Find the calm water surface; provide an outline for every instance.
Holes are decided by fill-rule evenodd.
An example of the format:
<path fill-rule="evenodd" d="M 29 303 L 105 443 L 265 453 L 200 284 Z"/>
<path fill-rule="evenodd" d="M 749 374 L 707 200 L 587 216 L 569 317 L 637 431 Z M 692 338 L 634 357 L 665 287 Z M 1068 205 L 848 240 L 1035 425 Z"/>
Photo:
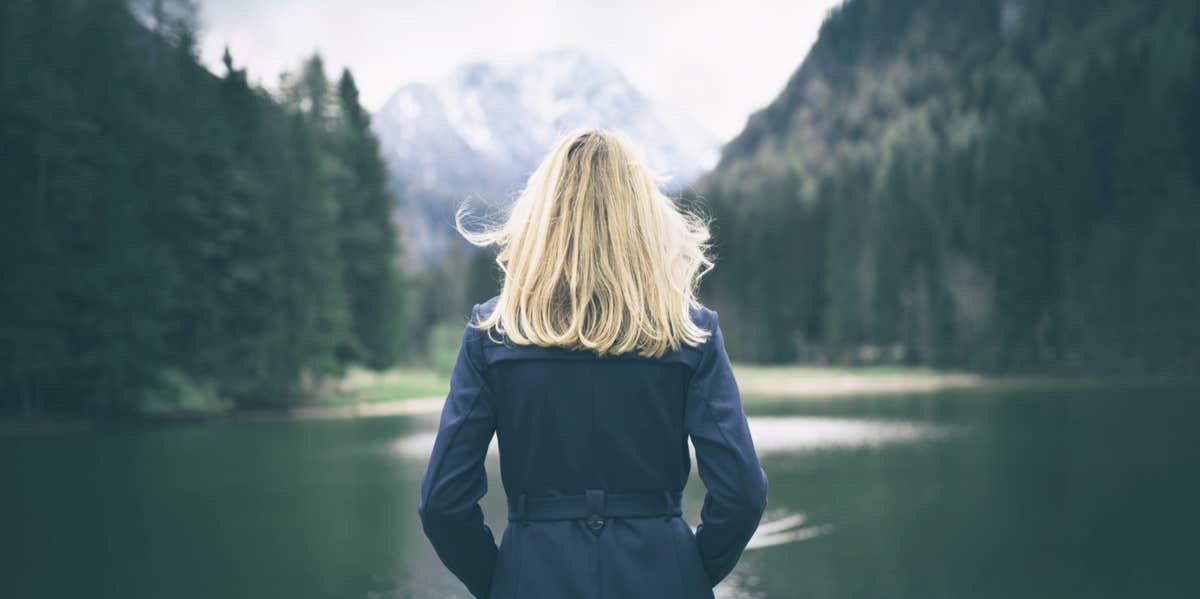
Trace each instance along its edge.
<path fill-rule="evenodd" d="M 764 522 L 734 574 L 717 589 L 722 597 L 970 598 L 975 597 L 1199 597 L 1200 587 L 1200 388 L 1019 393 L 970 391 L 917 396 L 801 400 L 752 407 L 752 429 L 770 479 L 770 504 Z M 436 416 L 352 420 L 229 424 L 0 437 L 0 597 L 227 598 L 466 598 L 465 591 L 441 568 L 421 533 L 415 510 L 417 488 Z M 494 458 L 488 463 L 492 489 L 483 506 L 497 534 L 503 527 L 503 495 Z M 694 524 L 704 489 L 694 477 L 687 494 L 687 519 Z"/>

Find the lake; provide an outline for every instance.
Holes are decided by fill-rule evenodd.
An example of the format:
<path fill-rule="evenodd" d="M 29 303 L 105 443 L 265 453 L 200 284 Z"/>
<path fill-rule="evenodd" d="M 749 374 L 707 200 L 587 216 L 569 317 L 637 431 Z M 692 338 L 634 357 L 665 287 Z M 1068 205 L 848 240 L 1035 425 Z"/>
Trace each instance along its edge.
<path fill-rule="evenodd" d="M 769 508 L 751 547 L 717 596 L 730 598 L 1200 597 L 1200 387 L 1131 386 L 1119 389 L 1017 391 L 973 390 L 916 395 L 748 401 L 756 443 L 770 478 Z M 227 598 L 466 598 L 464 589 L 443 570 L 422 534 L 416 515 L 417 489 L 437 415 L 340 420 L 231 423 L 13 435 L 0 439 L 0 597 Z M 504 500 L 494 456 L 488 463 L 492 489 L 483 506 L 497 534 L 503 529 Z M 686 518 L 694 525 L 704 490 L 694 474 L 686 495 Z"/>

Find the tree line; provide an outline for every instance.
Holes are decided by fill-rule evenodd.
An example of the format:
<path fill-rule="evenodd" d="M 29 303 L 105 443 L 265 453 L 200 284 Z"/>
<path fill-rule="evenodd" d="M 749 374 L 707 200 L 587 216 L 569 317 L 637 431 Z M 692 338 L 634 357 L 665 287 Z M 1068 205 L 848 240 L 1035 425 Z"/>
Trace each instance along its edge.
<path fill-rule="evenodd" d="M 1163 0 L 1140 2 L 1024 2 L 1017 0 L 850 0 L 829 15 L 809 56 L 774 103 L 751 118 L 745 131 L 727 145 L 717 169 L 698 184 L 690 201 L 703 201 L 716 221 L 718 266 L 704 286 L 704 296 L 723 309 L 731 351 L 749 361 L 895 362 L 1002 371 L 1196 372 L 1200 365 L 1200 68 L 1200 10 L 1194 2 Z"/>
<path fill-rule="evenodd" d="M 298 401 L 353 363 L 381 369 L 394 364 L 404 347 L 403 287 L 386 173 L 350 71 L 330 82 L 318 55 L 287 77 L 277 98 L 250 84 L 227 51 L 223 75 L 212 75 L 197 60 L 194 8 L 187 2 L 100 0 L 57 2 L 11 0 L 0 9 L 0 134 L 5 151 L 0 157 L 4 210 L 0 223 L 0 339 L 0 407 L 9 411 L 123 414 L 162 410 L 274 404 Z"/>

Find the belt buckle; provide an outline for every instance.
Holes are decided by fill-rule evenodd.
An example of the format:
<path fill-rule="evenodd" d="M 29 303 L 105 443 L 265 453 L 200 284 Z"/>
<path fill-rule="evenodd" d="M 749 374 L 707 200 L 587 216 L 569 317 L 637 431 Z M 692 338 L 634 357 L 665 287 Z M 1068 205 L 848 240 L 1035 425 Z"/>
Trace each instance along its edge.
<path fill-rule="evenodd" d="M 593 534 L 599 535 L 607 522 L 603 515 L 605 511 L 605 492 L 602 490 L 590 489 L 585 491 L 585 501 L 588 514 L 585 520 L 585 524 Z"/>
<path fill-rule="evenodd" d="M 606 522 L 599 514 L 592 514 L 587 519 L 585 523 L 590 530 L 595 534 L 599 534 L 605 526 Z"/>

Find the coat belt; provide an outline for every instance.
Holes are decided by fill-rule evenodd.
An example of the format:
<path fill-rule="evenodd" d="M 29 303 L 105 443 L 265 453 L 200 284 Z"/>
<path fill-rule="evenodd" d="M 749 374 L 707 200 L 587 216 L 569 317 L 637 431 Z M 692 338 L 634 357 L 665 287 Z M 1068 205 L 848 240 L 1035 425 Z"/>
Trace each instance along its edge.
<path fill-rule="evenodd" d="M 682 515 L 681 493 L 670 491 L 639 493 L 611 493 L 598 489 L 590 489 L 579 495 L 532 497 L 522 494 L 509 501 L 508 517 L 510 522 L 573 520 L 577 519 L 602 522 L 608 518 L 638 518 L 661 517 L 665 519 Z"/>

